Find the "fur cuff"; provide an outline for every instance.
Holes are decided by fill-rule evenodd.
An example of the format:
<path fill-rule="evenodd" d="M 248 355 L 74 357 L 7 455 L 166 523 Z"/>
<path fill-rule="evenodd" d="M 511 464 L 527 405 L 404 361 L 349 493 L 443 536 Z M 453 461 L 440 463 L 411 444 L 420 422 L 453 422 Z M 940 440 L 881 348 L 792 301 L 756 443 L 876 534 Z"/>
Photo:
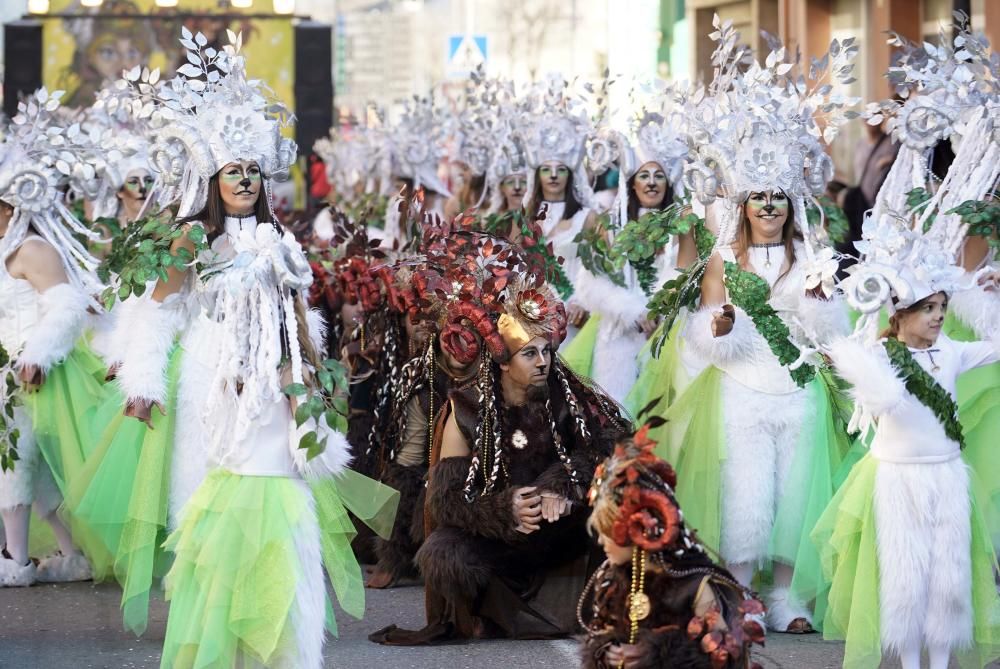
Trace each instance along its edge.
<path fill-rule="evenodd" d="M 642 317 L 647 311 L 647 299 L 640 289 L 630 289 L 616 285 L 605 277 L 595 275 L 586 269 L 581 267 L 577 275 L 574 287 L 574 300 L 587 311 L 599 314 L 603 317 L 616 319 L 625 325 L 631 325 Z"/>
<path fill-rule="evenodd" d="M 306 314 L 306 319 L 309 332 L 308 333 L 315 350 L 321 357 L 325 357 L 324 353 L 326 349 L 326 342 L 328 331 L 328 325 L 321 311 L 317 309 L 307 309 Z"/>
<path fill-rule="evenodd" d="M 798 315 L 802 322 L 810 331 L 816 335 L 820 343 L 827 343 L 839 337 L 847 336 L 851 331 L 851 325 L 845 303 L 841 299 L 822 300 L 803 295 L 799 300 Z"/>
<path fill-rule="evenodd" d="M 290 442 L 291 453 L 296 470 L 306 479 L 312 479 L 334 477 L 340 474 L 347 468 L 351 461 L 351 449 L 344 434 L 329 428 L 324 419 L 318 423 L 314 419 L 310 418 L 295 430 L 294 438 Z M 319 438 L 326 439 L 324 451 L 311 459 L 307 459 L 307 451 L 299 447 L 300 438 L 310 431 L 316 431 Z"/>
<path fill-rule="evenodd" d="M 711 327 L 714 313 L 721 310 L 721 305 L 703 306 L 699 310 L 691 314 L 686 332 L 685 340 L 693 353 L 712 364 L 720 364 L 746 357 L 752 354 L 755 349 L 754 338 L 759 336 L 751 319 L 741 308 L 735 307 L 735 322 L 731 332 L 721 337 L 713 337 Z"/>
<path fill-rule="evenodd" d="M 121 305 L 114 339 L 118 340 L 118 332 L 123 328 L 136 328 L 127 331 L 129 344 L 122 358 L 122 363 L 117 376 L 118 382 L 126 401 L 139 398 L 163 404 L 166 400 L 167 388 L 166 370 L 170 351 L 174 345 L 176 336 L 182 326 L 182 316 L 180 310 L 171 306 L 166 306 L 149 298 L 134 298 Z"/>
<path fill-rule="evenodd" d="M 48 374 L 51 367 L 59 363 L 73 350 L 85 324 L 87 316 L 88 300 L 80 289 L 68 283 L 63 283 L 50 288 L 40 295 L 41 318 L 36 325 L 18 358 L 18 365 L 35 365 Z"/>
<path fill-rule="evenodd" d="M 465 500 L 463 490 L 471 462 L 471 457 L 446 457 L 431 468 L 426 502 L 432 516 L 438 525 L 457 528 L 475 535 L 512 542 L 525 536 L 515 531 L 516 521 L 513 513 L 512 488 L 506 488 L 484 496 L 477 497 L 470 503 Z"/>
<path fill-rule="evenodd" d="M 949 301 L 949 308 L 960 321 L 972 328 L 977 338 L 984 340 L 1000 338 L 1000 294 L 993 292 L 988 292 L 977 286 L 967 290 L 954 292 Z"/>
<path fill-rule="evenodd" d="M 830 354 L 839 375 L 852 386 L 852 394 L 856 402 L 860 403 L 867 411 L 875 415 L 881 415 L 892 410 L 904 401 L 906 394 L 905 385 L 884 355 L 878 355 L 878 351 L 866 347 L 851 338 L 840 338 L 831 343 Z"/>

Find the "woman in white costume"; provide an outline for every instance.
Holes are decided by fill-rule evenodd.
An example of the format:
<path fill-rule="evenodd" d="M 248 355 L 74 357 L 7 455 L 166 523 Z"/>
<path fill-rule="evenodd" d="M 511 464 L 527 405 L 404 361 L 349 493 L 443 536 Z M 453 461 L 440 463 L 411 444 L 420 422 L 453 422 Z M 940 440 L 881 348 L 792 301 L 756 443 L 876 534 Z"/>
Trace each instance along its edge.
<path fill-rule="evenodd" d="M 161 178 L 160 203 L 179 201 L 179 216 L 186 233 L 174 246 L 192 253 L 204 235 L 211 246 L 199 254 L 204 271 L 175 266 L 148 298 L 136 302 L 152 336 L 134 342 L 126 353 L 118 377 L 126 399 L 126 413 L 147 422 L 169 405 L 167 382 L 171 348 L 178 332 L 183 353 L 172 411 L 175 434 L 171 486 L 187 500 L 171 499 L 172 533 L 165 542 L 174 562 L 164 581 L 170 608 L 161 667 L 264 665 L 313 668 L 322 666 L 325 620 L 323 562 L 327 565 L 342 605 L 355 616 L 363 609 L 361 574 L 348 545 L 351 527 L 340 499 L 349 482 L 344 470 L 349 459 L 345 438 L 317 415 L 292 417 L 299 400 L 288 398 L 282 388 L 301 396 L 323 376 L 321 324 L 306 314 L 302 295 L 311 282 L 311 271 L 298 243 L 278 225 L 269 206 L 266 179 L 283 174 L 294 160 L 295 143 L 281 137 L 281 119 L 255 82 L 247 80 L 238 40 L 219 54 L 206 50 L 189 34 L 181 41 L 202 65 L 168 83 L 169 91 L 190 91 L 197 96 L 162 96 L 161 123 L 151 154 Z M 206 86 L 197 77 L 209 69 L 223 74 Z"/>
<path fill-rule="evenodd" d="M 821 249 L 806 223 L 805 202 L 823 190 L 833 167 L 815 133 L 814 105 L 795 87 L 794 68 L 780 48 L 746 74 L 724 65 L 706 94 L 693 97 L 688 115 L 691 158 L 684 177 L 696 197 L 706 204 L 718 198 L 724 203 L 716 246 L 700 277 L 700 307 L 691 313 L 684 332 L 685 350 L 707 366 L 668 410 L 668 458 L 678 468 L 678 491 L 691 523 L 706 543 L 718 550 L 733 575 L 748 587 L 758 572 L 773 572 L 773 587 L 767 595 L 769 627 L 777 632 L 812 632 L 810 611 L 789 592 L 793 570 L 813 550 L 807 534 L 833 492 L 833 468 L 847 447 L 835 422 L 831 386 L 820 361 L 809 355 L 802 329 L 829 334 L 847 331 L 846 308 L 833 296 L 832 283 L 837 265 L 830 249 Z M 729 25 L 718 27 L 716 60 L 734 64 L 743 54 L 735 46 L 738 37 Z M 842 77 L 857 49 L 846 44 L 829 69 Z M 829 137 L 843 117 L 833 112 L 826 119 Z M 843 100 L 828 109 L 842 111 Z"/>
<path fill-rule="evenodd" d="M 82 175 L 86 164 L 93 175 L 96 149 L 87 136 L 69 133 L 54 122 L 59 97 L 42 89 L 20 106 L 20 113 L 0 151 L 0 343 L 10 357 L 23 387 L 16 392 L 20 406 L 14 406 L 13 423 L 19 434 L 15 447 L 18 457 L 11 470 L 0 472 L 0 508 L 5 540 L 0 563 L 0 587 L 30 585 L 35 582 L 88 580 L 92 569 L 75 545 L 68 527 L 55 512 L 62 502 L 61 493 L 81 468 L 88 446 L 77 429 L 86 419 L 83 414 L 100 399 L 99 363 L 93 355 L 77 346 L 100 286 L 92 272 L 97 263 L 76 236 L 91 241 L 97 238 L 64 207 L 58 186 L 69 182 L 68 174 Z M 36 565 L 27 555 L 31 508 L 52 527 L 60 551 Z M 79 392 L 85 401 L 75 405 L 65 403 L 69 394 Z"/>

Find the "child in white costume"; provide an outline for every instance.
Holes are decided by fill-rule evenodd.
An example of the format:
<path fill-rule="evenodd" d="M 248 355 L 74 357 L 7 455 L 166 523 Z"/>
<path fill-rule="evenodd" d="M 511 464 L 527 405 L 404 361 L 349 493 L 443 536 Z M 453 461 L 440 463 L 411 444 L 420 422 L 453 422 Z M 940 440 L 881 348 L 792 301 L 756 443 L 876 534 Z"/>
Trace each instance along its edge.
<path fill-rule="evenodd" d="M 51 96 L 43 88 L 20 106 L 20 113 L 0 151 L 0 339 L 24 388 L 19 391 L 22 406 L 14 406 L 14 426 L 20 434 L 16 444 L 18 456 L 12 470 L 0 472 L 0 511 L 6 538 L 0 564 L 0 587 L 30 585 L 37 580 L 42 582 L 88 580 L 92 568 L 73 543 L 68 527 L 55 513 L 62 501 L 61 490 L 79 469 L 87 443 L 61 443 L 57 425 L 75 422 L 74 409 L 59 400 L 66 397 L 60 387 L 75 386 L 98 401 L 99 385 L 96 377 L 84 378 L 100 365 L 92 355 L 74 352 L 86 323 L 88 308 L 97 305 L 90 296 L 101 289 L 92 272 L 97 262 L 73 235 L 95 240 L 96 236 L 80 224 L 64 206 L 57 185 L 68 181 L 68 173 L 81 174 L 85 164 L 93 176 L 96 148 L 89 138 L 56 126 L 53 112 L 59 107 L 58 94 Z M 36 565 L 28 557 L 29 516 L 32 508 L 51 525 L 61 551 Z M 55 156 L 60 156 L 64 169 L 57 168 Z M 51 138 L 60 137 L 58 146 Z"/>
<path fill-rule="evenodd" d="M 931 669 L 946 669 L 951 653 L 958 653 L 963 665 L 981 667 L 1000 654 L 1000 605 L 992 575 L 996 560 L 983 517 L 978 478 L 962 456 L 963 437 L 955 399 L 957 378 L 965 371 L 1000 360 L 998 301 L 979 318 L 992 320 L 993 342 L 956 342 L 941 333 L 951 292 L 978 288 L 966 284 L 962 269 L 950 265 L 949 255 L 940 251 L 940 240 L 928 240 L 886 215 L 877 227 L 873 221 L 866 226 L 867 256 L 842 286 L 854 305 L 864 312 L 857 337 L 835 341 L 828 351 L 840 375 L 855 387 L 856 423 L 865 433 L 874 426 L 869 453 L 858 462 L 815 528 L 812 536 L 820 544 L 825 574 L 831 584 L 823 634 L 847 640 L 844 667 L 877 667 L 883 653 L 899 656 L 904 669 L 919 669 L 922 647 L 928 651 Z M 865 335 L 883 303 L 892 315 L 889 329 L 879 338 Z M 995 295 L 1000 274 L 986 273 L 979 277 L 980 284 Z"/>

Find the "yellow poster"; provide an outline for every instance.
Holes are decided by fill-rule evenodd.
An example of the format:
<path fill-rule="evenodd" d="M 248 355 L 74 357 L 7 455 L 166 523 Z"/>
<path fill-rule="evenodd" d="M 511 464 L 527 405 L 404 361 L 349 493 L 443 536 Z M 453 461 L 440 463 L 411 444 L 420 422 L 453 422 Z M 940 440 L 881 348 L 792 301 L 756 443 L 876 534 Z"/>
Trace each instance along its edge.
<path fill-rule="evenodd" d="M 226 29 L 243 34 L 243 53 L 246 57 L 249 76 L 266 82 L 282 102 L 293 111 L 294 46 L 291 19 L 287 16 L 242 18 L 240 14 L 253 14 L 255 10 L 228 9 L 226 17 L 196 18 L 189 14 L 203 12 L 219 13 L 217 0 L 180 0 L 176 8 L 158 8 L 153 0 L 106 0 L 97 8 L 82 7 L 79 0 L 51 0 L 50 16 L 43 18 L 43 83 L 50 90 L 66 90 L 63 103 L 73 106 L 86 106 L 93 102 L 95 93 L 106 83 L 120 77 L 123 70 L 139 65 L 160 68 L 162 80 L 173 76 L 174 70 L 185 62 L 183 49 L 179 42 L 182 24 L 193 33 L 201 32 L 207 37 L 209 46 L 219 49 L 227 43 Z"/>

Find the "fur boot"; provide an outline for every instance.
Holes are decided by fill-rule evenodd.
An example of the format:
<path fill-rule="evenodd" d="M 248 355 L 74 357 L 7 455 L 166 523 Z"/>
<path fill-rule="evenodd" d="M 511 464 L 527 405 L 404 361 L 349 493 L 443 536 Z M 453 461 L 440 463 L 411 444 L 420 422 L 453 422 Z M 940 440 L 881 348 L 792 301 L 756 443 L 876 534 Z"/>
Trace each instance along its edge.
<path fill-rule="evenodd" d="M 61 553 L 57 553 L 40 560 L 37 569 L 37 581 L 41 583 L 57 583 L 87 581 L 92 579 L 91 566 L 84 555 L 79 554 L 66 556 Z"/>
<path fill-rule="evenodd" d="M 15 561 L 0 554 L 0 587 L 26 587 L 36 583 L 37 571 L 34 561 L 29 560 L 27 565 L 18 565 Z"/>

